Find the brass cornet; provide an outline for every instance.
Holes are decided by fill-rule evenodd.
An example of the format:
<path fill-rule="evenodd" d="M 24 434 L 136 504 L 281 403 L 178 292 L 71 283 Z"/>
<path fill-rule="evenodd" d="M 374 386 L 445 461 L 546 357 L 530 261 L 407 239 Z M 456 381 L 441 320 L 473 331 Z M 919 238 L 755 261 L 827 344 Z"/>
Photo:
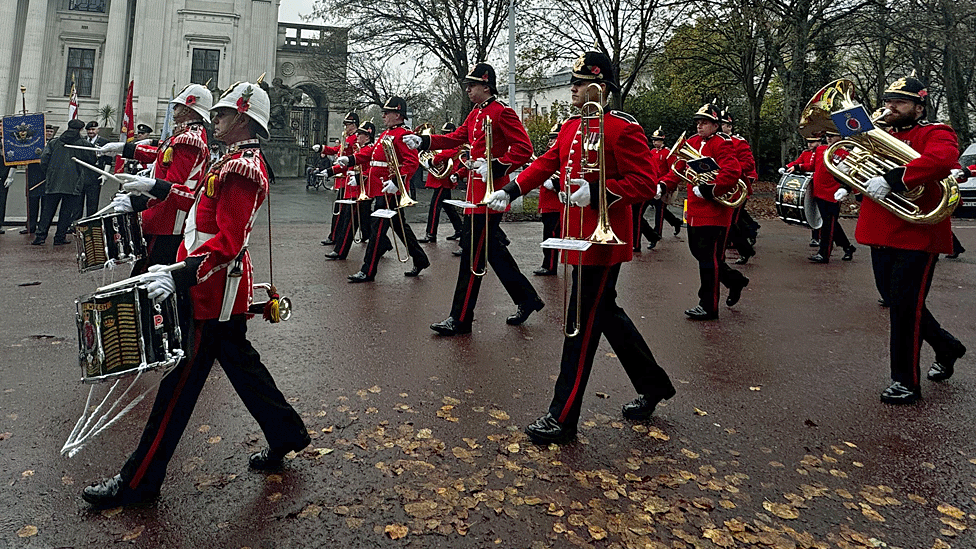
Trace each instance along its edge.
<path fill-rule="evenodd" d="M 685 138 L 686 131 L 678 139 L 672 148 L 669 157 L 673 157 L 677 160 L 671 164 L 671 170 L 687 183 L 696 186 L 712 183 L 718 175 L 716 171 L 698 173 L 687 165 L 687 161 L 700 159 L 704 156 L 689 144 Z M 737 208 L 748 198 L 748 187 L 742 179 L 738 179 L 734 188 L 722 195 L 713 196 L 716 201 L 730 208 Z M 686 165 L 684 171 L 679 171 L 676 167 L 678 161 L 684 161 Z"/>

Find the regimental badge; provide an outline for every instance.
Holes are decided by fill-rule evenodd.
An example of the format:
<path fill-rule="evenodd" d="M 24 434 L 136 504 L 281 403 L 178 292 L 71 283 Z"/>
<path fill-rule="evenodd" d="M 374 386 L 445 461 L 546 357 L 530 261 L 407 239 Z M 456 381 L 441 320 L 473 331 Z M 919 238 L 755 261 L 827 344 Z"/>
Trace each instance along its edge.
<path fill-rule="evenodd" d="M 164 150 L 163 157 L 163 164 L 169 164 L 173 161 L 174 152 L 173 147 L 169 146 Z"/>
<path fill-rule="evenodd" d="M 574 64 L 573 69 L 574 72 L 580 72 L 585 65 L 585 54 L 584 54 L 577 58 Z"/>
<path fill-rule="evenodd" d="M 209 198 L 214 198 L 216 191 L 216 182 L 217 178 L 216 174 L 210 173 L 207 178 L 205 188 L 205 195 Z"/>

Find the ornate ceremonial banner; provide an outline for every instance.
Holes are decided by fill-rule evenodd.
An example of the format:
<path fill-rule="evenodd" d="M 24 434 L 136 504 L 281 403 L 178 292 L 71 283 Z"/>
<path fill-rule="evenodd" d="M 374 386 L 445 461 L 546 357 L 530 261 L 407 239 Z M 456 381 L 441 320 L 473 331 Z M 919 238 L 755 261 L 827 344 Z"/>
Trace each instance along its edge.
<path fill-rule="evenodd" d="M 42 112 L 37 114 L 13 115 L 2 117 L 2 147 L 4 164 L 8 166 L 38 163 L 45 146 L 44 132 L 45 124 L 45 116 Z"/>

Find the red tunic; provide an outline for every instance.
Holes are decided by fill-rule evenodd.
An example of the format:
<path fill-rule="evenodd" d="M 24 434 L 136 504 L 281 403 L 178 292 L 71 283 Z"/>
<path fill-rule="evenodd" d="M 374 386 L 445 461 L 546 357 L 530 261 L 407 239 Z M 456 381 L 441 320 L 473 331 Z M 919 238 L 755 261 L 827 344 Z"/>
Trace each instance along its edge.
<path fill-rule="evenodd" d="M 155 162 L 152 177 L 184 185 L 192 192 L 197 188 L 206 174 L 210 155 L 207 143 L 206 129 L 199 123 L 192 123 L 178 128 L 174 134 L 163 141 L 159 146 L 127 144 L 124 155 L 146 164 Z M 180 210 L 172 201 L 161 201 L 141 212 L 143 233 L 151 235 L 181 235 L 187 212 Z"/>
<path fill-rule="evenodd" d="M 894 169 L 885 174 L 885 178 L 895 191 L 906 189 L 911 190 L 921 186 L 925 187 L 925 194 L 915 202 L 927 211 L 937 204 L 941 195 L 938 182 L 950 174 L 951 169 L 958 168 L 958 147 L 956 135 L 952 128 L 946 125 L 921 122 L 910 128 L 890 131 L 892 135 L 906 143 L 921 156 L 905 165 Z M 951 222 L 949 217 L 937 224 L 927 225 L 903 221 L 866 195 L 861 207 L 855 234 L 857 241 L 866 245 L 948 254 L 952 252 Z"/>
<path fill-rule="evenodd" d="M 752 196 L 752 185 L 758 178 L 755 161 L 751 148 L 747 141 L 743 137 L 736 135 L 731 136 L 735 147 L 736 157 L 739 162 L 742 173 L 742 178 L 747 186 L 749 196 Z"/>
<path fill-rule="evenodd" d="M 819 146 L 814 153 L 814 168 L 812 180 L 813 192 L 814 197 L 831 202 L 837 202 L 834 198 L 834 194 L 841 186 L 840 184 L 826 168 L 823 157 L 828 146 Z M 847 150 L 839 149 L 835 154 L 835 163 L 841 158 L 847 156 Z"/>
<path fill-rule="evenodd" d="M 803 151 L 797 159 L 787 164 L 787 167 L 796 167 L 795 171 L 811 173 L 814 169 L 814 164 L 813 151 L 808 149 Z"/>
<path fill-rule="evenodd" d="M 669 159 L 670 151 L 667 147 L 663 147 L 660 149 L 650 149 L 652 174 L 653 172 L 655 182 L 660 182 L 671 169 L 671 159 Z"/>
<path fill-rule="evenodd" d="M 333 147 L 329 146 L 323 146 L 320 154 L 324 157 L 329 155 L 340 156 L 351 156 L 356 152 L 357 138 L 355 133 L 345 137 L 341 148 L 338 146 Z M 346 181 L 344 176 L 341 177 L 337 175 L 334 181 L 334 190 L 344 189 Z"/>
<path fill-rule="evenodd" d="M 452 189 L 457 185 L 451 180 L 450 176 L 458 170 L 452 167 L 452 172 L 447 175 L 447 177 L 441 178 L 434 177 L 432 173 L 428 172 L 425 185 L 426 188 L 445 188 Z M 445 166 L 447 161 L 457 155 L 460 148 L 455 146 L 455 148 L 442 150 L 433 157 L 433 165 L 442 167 Z M 454 163 L 455 168 L 460 162 L 458 159 Z"/>
<path fill-rule="evenodd" d="M 189 260 L 188 265 L 198 264 L 193 274 L 196 284 L 190 288 L 194 318 L 200 320 L 220 318 L 227 282 L 239 283 L 236 290 L 228 298 L 234 302 L 229 314 L 245 314 L 252 301 L 252 266 L 246 247 L 257 213 L 269 190 L 267 170 L 256 139 L 233 144 L 226 155 L 213 165 L 197 192 L 181 184 L 172 185 L 166 201 L 172 201 L 190 214 L 187 218 L 183 241 L 177 254 L 177 261 Z M 228 277 L 229 270 L 239 271 L 240 277 Z"/>
<path fill-rule="evenodd" d="M 365 170 L 368 166 L 367 193 L 371 199 L 382 194 L 383 182 L 391 179 L 390 172 L 384 148 L 380 142 L 385 138 L 390 139 L 396 153 L 401 175 L 405 186 L 409 189 L 409 179 L 419 166 L 418 152 L 407 147 L 402 140 L 402 136 L 413 132 L 401 124 L 384 131 L 373 147 L 365 146 L 353 156 L 355 165 L 362 165 Z"/>
<path fill-rule="evenodd" d="M 471 145 L 470 159 L 484 158 L 486 146 L 483 130 L 484 118 L 491 117 L 492 145 L 491 155 L 493 159 L 504 165 L 504 174 L 493 173 L 495 190 L 502 189 L 509 181 L 509 174 L 527 162 L 531 158 L 533 151 L 531 141 L 515 111 L 492 97 L 472 109 L 464 123 L 453 132 L 445 135 L 431 135 L 430 148 L 435 149 L 458 147 L 467 143 Z M 473 171 L 468 173 L 467 202 L 479 203 L 485 196 L 486 186 L 477 173 Z M 465 213 L 486 213 L 485 205 L 474 209 L 465 209 Z"/>
<path fill-rule="evenodd" d="M 649 159 L 650 155 L 643 129 L 629 114 L 609 110 L 604 117 L 605 171 L 608 199 L 611 194 L 621 197 L 607 208 L 610 224 L 617 237 L 623 241 L 623 245 L 605 245 L 595 244 L 582 254 L 582 265 L 612 265 L 632 260 L 632 213 L 630 205 L 648 200 L 655 196 L 657 189 Z M 569 179 L 580 179 L 581 147 L 577 135 L 581 122 L 578 115 L 563 123 L 555 145 L 534 161 L 518 176 L 516 182 L 522 194 L 540 186 L 554 174 L 559 173 L 562 178 L 561 188 L 566 189 Z M 594 196 L 593 205 L 582 208 L 571 206 L 566 231 L 569 237 L 586 238 L 596 229 L 598 218 L 598 209 L 594 207 L 596 200 Z M 580 252 L 563 251 L 563 261 L 573 264 L 578 263 Z M 587 181 L 596 181 L 596 174 L 586 174 Z"/>
<path fill-rule="evenodd" d="M 736 157 L 734 142 L 727 134 L 719 132 L 705 139 L 696 134 L 686 140 L 688 145 L 700 152 L 701 156 L 713 158 L 719 166 L 719 173 L 712 182 L 715 186 L 713 192 L 714 196 L 720 196 L 734 189 L 741 175 L 741 167 Z M 733 209 L 711 199 L 699 198 L 693 193 L 693 186 L 687 183 L 687 219 L 689 226 L 730 226 Z M 672 171 L 662 179 L 670 191 L 674 191 L 685 181 Z M 685 169 L 684 161 L 678 160 L 675 167 L 681 172 Z"/>

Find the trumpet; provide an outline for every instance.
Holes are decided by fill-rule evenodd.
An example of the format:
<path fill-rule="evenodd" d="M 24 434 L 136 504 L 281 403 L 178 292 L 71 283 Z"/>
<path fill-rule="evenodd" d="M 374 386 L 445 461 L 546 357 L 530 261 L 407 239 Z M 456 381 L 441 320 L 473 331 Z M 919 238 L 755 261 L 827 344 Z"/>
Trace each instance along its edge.
<path fill-rule="evenodd" d="M 594 244 L 609 245 L 620 245 L 625 243 L 615 235 L 610 224 L 608 193 L 606 185 L 605 134 L 605 114 L 602 87 L 594 82 L 587 86 L 586 97 L 597 97 L 581 105 L 580 122 L 576 140 L 581 146 L 580 178 L 590 173 L 597 175 L 598 211 L 597 227 L 585 240 Z M 571 297 L 570 277 L 568 273 L 569 264 L 564 262 L 564 305 L 563 310 L 564 334 L 568 339 L 576 336 L 580 333 L 581 319 L 582 270 L 582 252 L 579 252 L 578 261 L 576 265 L 576 282 L 575 318 L 570 325 L 569 313 Z M 563 238 L 571 239 L 568 235 L 569 217 L 571 203 L 567 196 L 563 214 Z M 569 182 L 572 177 L 568 166 L 563 175 L 564 187 L 569 194 Z M 583 234 L 583 215 L 581 211 L 580 216 L 580 234 Z M 615 196 L 614 201 L 620 198 Z"/>
<path fill-rule="evenodd" d="M 738 179 L 734 188 L 722 195 L 714 196 L 715 201 L 733 209 L 738 207 L 748 198 L 748 187 L 742 179 Z M 677 162 L 673 162 L 671 166 L 672 171 L 687 183 L 693 186 L 698 186 L 704 184 L 710 184 L 718 175 L 718 171 L 711 171 L 699 173 L 686 165 L 683 172 L 676 169 Z M 701 153 L 692 147 L 685 138 L 686 131 L 678 139 L 672 148 L 669 156 L 685 162 L 704 158 Z"/>
<path fill-rule="evenodd" d="M 474 250 L 475 242 L 474 219 L 474 213 L 472 213 L 470 253 L 470 269 L 473 275 L 477 277 L 482 277 L 486 275 L 488 271 L 489 235 L 489 222 L 490 214 L 489 210 L 486 206 L 490 197 L 494 192 L 492 162 L 492 155 L 491 150 L 493 145 L 492 126 L 492 121 L 490 116 L 486 116 L 483 120 L 483 129 L 485 144 L 485 153 L 484 160 L 487 166 L 487 172 L 484 179 L 485 185 L 485 194 L 477 205 L 485 205 L 485 235 L 484 239 L 485 243 L 484 250 L 485 267 L 479 271 L 476 264 Z"/>
<path fill-rule="evenodd" d="M 919 153 L 882 129 L 875 127 L 863 133 L 852 135 L 835 143 L 824 151 L 824 165 L 835 178 L 850 187 L 866 193 L 867 181 L 920 157 Z M 899 218 L 907 222 L 921 224 L 936 224 L 950 216 L 959 204 L 960 196 L 958 183 L 951 175 L 937 182 L 940 194 L 936 204 L 926 211 L 917 203 L 927 192 L 924 186 L 905 192 L 891 192 L 882 200 L 877 203 Z M 808 138 L 826 131 L 838 132 L 831 114 L 859 106 L 855 99 L 854 84 L 845 78 L 830 83 L 817 92 L 802 111 L 798 132 Z M 848 148 L 848 155 L 836 166 L 832 160 L 836 151 L 842 148 Z M 874 112 L 872 123 L 879 126 L 889 111 L 886 109 Z"/>
<path fill-rule="evenodd" d="M 399 163 L 393 143 L 392 144 L 393 137 L 388 135 L 380 141 L 386 157 L 388 172 L 398 186 L 398 191 L 401 196 L 396 206 L 397 210 L 417 204 L 417 202 L 410 197 L 404 181 L 400 171 Z M 405 264 L 410 259 L 409 255 L 402 258 L 396 236 L 393 240 L 398 261 Z M 405 235 L 405 224 L 402 212 L 397 212 L 401 227 L 400 235 Z M 386 195 L 387 207 L 392 210 L 390 202 L 389 195 Z"/>

